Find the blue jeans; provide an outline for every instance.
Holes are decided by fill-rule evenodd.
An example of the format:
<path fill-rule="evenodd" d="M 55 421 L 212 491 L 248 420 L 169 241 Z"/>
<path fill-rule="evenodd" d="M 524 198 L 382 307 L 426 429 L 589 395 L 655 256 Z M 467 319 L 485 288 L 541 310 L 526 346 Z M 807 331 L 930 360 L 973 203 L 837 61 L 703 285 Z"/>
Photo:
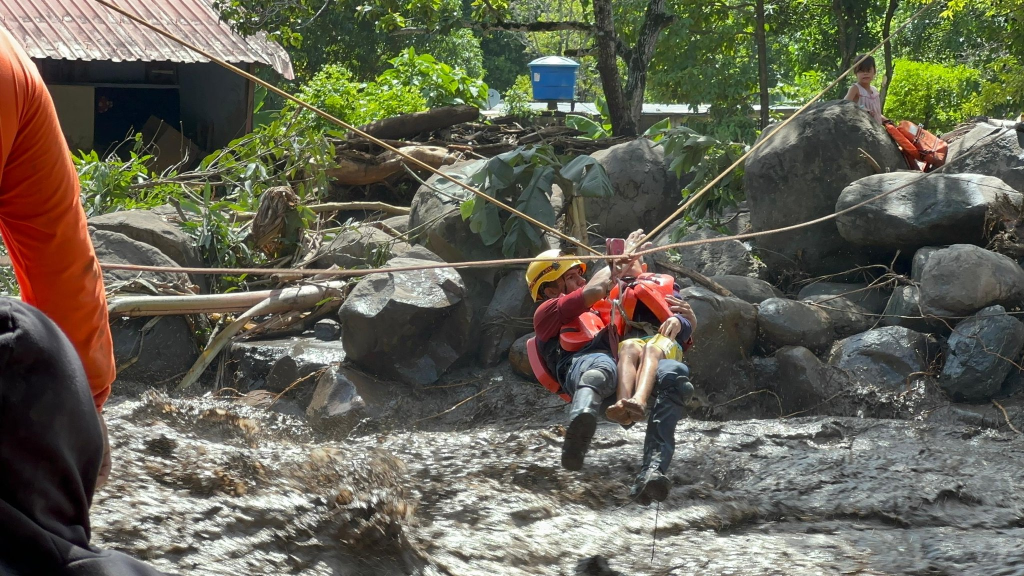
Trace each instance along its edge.
<path fill-rule="evenodd" d="M 644 454 L 641 475 L 653 467 L 666 474 L 674 454 L 675 444 L 675 429 L 684 412 L 684 405 L 693 394 L 693 387 L 689 380 L 689 371 L 686 365 L 680 362 L 666 359 L 658 363 L 656 381 L 652 394 L 654 398 L 653 406 L 649 412 L 644 448 Z"/>
<path fill-rule="evenodd" d="M 675 429 L 684 412 L 684 405 L 692 395 L 694 389 L 689 381 L 689 369 L 681 362 L 666 359 L 658 363 L 655 385 L 652 394 L 653 404 L 648 417 L 641 474 L 654 467 L 664 474 L 668 469 L 674 454 L 675 444 Z M 592 370 L 598 370 L 607 375 L 600 387 L 594 389 L 605 401 L 614 399 L 617 382 L 617 364 L 608 351 L 584 351 L 569 359 L 569 366 L 562 387 L 570 396 L 574 396 L 583 373 Z"/>

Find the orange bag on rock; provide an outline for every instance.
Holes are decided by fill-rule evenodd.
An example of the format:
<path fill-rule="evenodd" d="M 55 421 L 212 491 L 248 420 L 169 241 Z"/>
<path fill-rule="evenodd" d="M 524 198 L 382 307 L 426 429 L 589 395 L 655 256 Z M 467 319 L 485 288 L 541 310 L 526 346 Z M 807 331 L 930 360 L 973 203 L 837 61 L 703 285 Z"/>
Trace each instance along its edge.
<path fill-rule="evenodd" d="M 905 120 L 896 125 L 891 120 L 884 123 L 886 130 L 900 148 L 910 167 L 927 172 L 944 165 L 948 149 L 947 143 L 917 124 Z"/>

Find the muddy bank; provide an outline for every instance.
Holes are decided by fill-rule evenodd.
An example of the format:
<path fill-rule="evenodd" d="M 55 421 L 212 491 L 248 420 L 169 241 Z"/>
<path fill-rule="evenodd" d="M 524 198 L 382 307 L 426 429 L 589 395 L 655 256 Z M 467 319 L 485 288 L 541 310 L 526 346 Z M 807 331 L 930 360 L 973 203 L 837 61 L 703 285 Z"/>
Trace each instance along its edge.
<path fill-rule="evenodd" d="M 678 452 L 671 471 L 677 486 L 658 514 L 657 545 L 651 562 L 655 510 L 628 502 L 627 492 L 641 452 L 643 427 L 627 431 L 607 423 L 601 426 L 585 470 L 572 474 L 558 468 L 564 408 L 552 398 L 497 377 L 438 391 L 433 402 L 395 399 L 400 418 L 365 424 L 345 433 L 312 429 L 295 416 L 229 399 L 171 399 L 155 394 L 132 400 L 115 400 L 107 412 L 117 458 L 115 479 L 95 498 L 94 520 L 96 543 L 145 558 L 161 569 L 186 574 L 573 574 L 579 561 L 598 554 L 622 574 L 1024 574 L 1021 472 L 1024 466 L 1024 441 L 1014 433 L 963 424 L 823 417 L 726 422 L 684 421 L 677 432 Z"/>

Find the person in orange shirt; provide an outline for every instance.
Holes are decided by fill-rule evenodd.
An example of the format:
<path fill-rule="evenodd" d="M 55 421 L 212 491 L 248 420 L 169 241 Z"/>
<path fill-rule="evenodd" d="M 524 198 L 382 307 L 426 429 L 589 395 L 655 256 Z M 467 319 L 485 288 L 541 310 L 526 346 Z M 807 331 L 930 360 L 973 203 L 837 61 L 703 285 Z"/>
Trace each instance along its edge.
<path fill-rule="evenodd" d="M 23 299 L 0 299 L 0 542 L 0 574 L 158 575 L 155 570 L 122 554 L 97 550 L 90 546 L 89 510 L 95 490 L 103 485 L 109 472 L 109 444 L 101 411 L 116 375 L 102 274 L 88 233 L 85 215 L 80 203 L 79 184 L 51 98 L 34 64 L 6 31 L 0 28 L 0 232 L 12 260 Z"/>

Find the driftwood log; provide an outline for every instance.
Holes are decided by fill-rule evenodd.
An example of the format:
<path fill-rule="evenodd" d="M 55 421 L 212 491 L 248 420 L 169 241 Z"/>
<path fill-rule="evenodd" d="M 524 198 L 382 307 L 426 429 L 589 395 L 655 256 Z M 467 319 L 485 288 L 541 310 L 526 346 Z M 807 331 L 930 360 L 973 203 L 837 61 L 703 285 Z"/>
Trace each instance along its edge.
<path fill-rule="evenodd" d="M 386 139 L 400 139 L 409 138 L 425 132 L 430 132 L 463 123 L 476 121 L 479 117 L 480 112 L 478 108 L 466 105 L 460 105 L 437 108 L 422 112 L 413 113 L 380 120 L 360 127 L 361 131 L 377 138 Z"/>
<path fill-rule="evenodd" d="M 335 180 L 337 184 L 349 186 L 367 185 L 382 182 L 388 178 L 403 171 L 403 166 L 407 161 L 394 152 L 388 151 L 376 156 L 350 151 L 339 153 L 336 167 L 326 171 L 327 175 Z M 462 153 L 450 152 L 447 148 L 432 146 L 410 146 L 402 149 L 403 153 L 434 168 L 452 164 L 462 159 Z M 416 165 L 410 165 L 410 168 L 417 169 Z"/>

